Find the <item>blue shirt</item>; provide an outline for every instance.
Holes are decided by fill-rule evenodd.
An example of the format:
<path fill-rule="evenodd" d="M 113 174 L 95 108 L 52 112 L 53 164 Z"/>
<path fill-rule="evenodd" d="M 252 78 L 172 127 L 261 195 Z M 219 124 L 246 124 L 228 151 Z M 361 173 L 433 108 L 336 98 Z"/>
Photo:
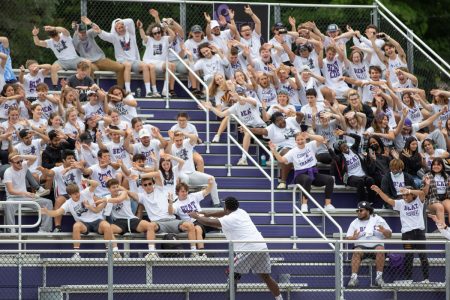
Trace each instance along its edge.
<path fill-rule="evenodd" d="M 8 55 L 7 61 L 5 67 L 4 74 L 4 78 L 6 82 L 14 80 L 17 80 L 14 74 L 12 67 L 12 62 L 10 54 L 10 48 L 8 48 L 4 47 L 3 43 L 0 43 L 0 52 L 4 53 L 4 54 Z"/>

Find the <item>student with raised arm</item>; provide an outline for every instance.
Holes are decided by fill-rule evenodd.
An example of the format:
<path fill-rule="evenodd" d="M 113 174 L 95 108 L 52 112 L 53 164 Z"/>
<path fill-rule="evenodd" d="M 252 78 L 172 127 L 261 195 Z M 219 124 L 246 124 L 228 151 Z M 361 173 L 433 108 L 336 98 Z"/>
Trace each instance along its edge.
<path fill-rule="evenodd" d="M 106 205 L 106 202 L 97 205 L 94 200 L 94 192 L 100 183 L 94 180 L 85 180 L 89 186 L 81 192 L 79 186 L 75 184 L 69 184 L 67 187 L 67 192 L 70 197 L 61 207 L 55 210 L 51 210 L 43 208 L 41 211 L 44 215 L 52 217 L 61 216 L 69 212 L 75 220 L 72 235 L 73 240 L 81 240 L 81 234 L 87 235 L 91 232 L 95 232 L 103 236 L 106 241 L 114 240 L 114 236 L 112 232 L 111 226 L 107 221 L 103 220 L 102 212 Z M 80 243 L 74 243 L 74 251 L 76 251 L 72 257 L 72 259 L 79 260 L 81 257 L 78 251 L 80 248 Z M 113 258 L 121 258 L 117 245 L 113 244 Z"/>
<path fill-rule="evenodd" d="M 382 38 L 386 41 L 384 45 L 380 48 L 376 47 L 376 39 L 375 35 L 370 38 L 372 46 L 380 60 L 386 65 L 388 70 L 389 70 L 390 74 L 396 74 L 395 69 L 402 67 L 407 67 L 406 54 L 401 46 L 398 42 L 388 35 L 384 33 L 379 33 L 378 36 Z M 391 76 L 391 83 L 394 83 L 398 81 L 398 78 L 395 76 Z M 382 49 L 385 53 L 383 55 Z"/>
<path fill-rule="evenodd" d="M 296 147 L 290 150 L 282 156 L 277 152 L 277 145 L 271 142 L 269 144 L 270 149 L 274 155 L 278 162 L 285 164 L 293 163 L 295 172 L 294 177 L 294 183 L 302 185 L 309 194 L 312 185 L 317 186 L 325 186 L 325 204 L 324 208 L 327 210 L 333 210 L 335 209 L 331 202 L 331 197 L 334 187 L 334 179 L 332 176 L 319 173 L 316 164 L 317 166 L 316 154 L 319 148 L 324 142 L 324 136 L 314 135 L 304 132 L 297 132 L 295 136 Z M 307 198 L 303 198 L 301 208 L 302 212 L 308 212 Z M 310 142 L 305 141 L 310 138 Z"/>
<path fill-rule="evenodd" d="M 257 58 L 259 50 L 261 46 L 261 40 L 260 42 L 261 34 L 261 20 L 253 12 L 249 4 L 244 7 L 244 12 L 251 17 L 252 21 L 255 23 L 255 27 L 253 31 L 250 24 L 246 23 L 242 24 L 240 28 L 239 33 L 234 38 L 239 41 L 244 45 L 248 46 L 250 49 L 252 58 Z"/>
<path fill-rule="evenodd" d="M 70 33 L 68 30 L 62 27 L 48 26 L 44 26 L 44 30 L 49 34 L 50 39 L 44 40 L 40 40 L 38 36 L 39 32 L 39 28 L 35 27 L 32 31 L 33 39 L 36 46 L 47 48 L 50 48 L 53 52 L 57 59 L 53 64 L 51 68 L 51 78 L 54 91 L 58 88 L 58 71 L 62 69 L 67 70 L 76 70 L 78 63 L 84 60 L 76 53 Z M 89 65 L 90 67 L 90 62 L 86 60 Z"/>
<path fill-rule="evenodd" d="M 36 88 L 39 83 L 43 83 L 46 75 L 50 72 L 51 68 L 51 64 L 40 64 L 35 60 L 26 60 L 25 67 L 21 66 L 19 76 L 19 81 L 24 87 L 26 95 L 27 100 L 31 102 L 35 101 L 37 98 L 37 92 Z M 25 75 L 25 68 L 29 69 L 29 73 Z"/>
<path fill-rule="evenodd" d="M 4 36 L 0 36 L 0 57 L 2 58 L 2 67 L 4 70 L 4 75 L 3 73 L 5 83 L 16 83 L 17 81 L 16 77 L 15 77 L 13 68 L 12 67 L 12 60 L 10 54 L 11 52 L 8 38 Z M 3 67 L 3 60 L 5 65 Z"/>
<path fill-rule="evenodd" d="M 234 12 L 232 9 L 228 9 L 228 15 L 230 18 L 230 24 L 225 21 L 227 29 L 221 31 L 220 23 L 216 20 L 212 20 L 208 13 L 204 12 L 204 17 L 207 25 L 205 29 L 205 33 L 208 40 L 213 44 L 214 44 L 223 51 L 226 56 L 228 53 L 228 49 L 227 42 L 233 39 L 238 34 L 236 26 L 234 22 Z"/>
<path fill-rule="evenodd" d="M 377 36 L 378 32 L 378 27 L 372 24 L 368 24 L 364 32 L 365 36 L 362 35 L 360 31 L 356 30 L 354 33 L 353 42 L 356 47 L 361 48 L 367 49 L 372 52 L 374 51 L 373 45 L 370 39 L 374 36 L 375 38 L 375 44 L 377 48 L 381 48 L 384 45 L 385 41 Z M 371 67 L 372 65 L 381 67 L 383 70 L 387 67 L 383 64 L 375 53 L 372 54 L 369 64 Z"/>
<path fill-rule="evenodd" d="M 402 199 L 395 200 L 386 195 L 378 186 L 374 185 L 370 188 L 379 195 L 384 202 L 393 207 L 394 210 L 399 211 L 401 224 L 402 240 L 426 240 L 424 219 L 423 215 L 425 196 L 424 192 L 421 190 L 417 190 L 410 186 L 406 186 L 400 189 Z M 405 253 L 404 274 L 407 280 L 411 280 L 413 273 L 413 265 L 414 253 Z M 421 262 L 423 277 L 424 280 L 420 283 L 429 283 L 429 263 L 426 253 L 418 253 Z M 405 243 L 402 247 L 406 250 L 426 250 L 426 244 L 419 244 Z"/>
<path fill-rule="evenodd" d="M 147 29 L 147 31 L 144 31 L 142 22 L 138 19 L 136 25 L 138 28 L 142 42 L 146 49 L 143 57 L 143 61 L 149 69 L 150 74 L 151 86 L 153 94 L 150 89 L 150 84 L 146 84 L 146 97 L 158 97 L 162 96 L 158 92 L 156 84 L 156 72 L 165 74 L 166 68 L 169 68 L 174 73 L 176 67 L 174 63 L 169 62 L 166 67 L 166 58 L 168 55 L 169 47 L 175 39 L 175 32 L 168 26 L 164 26 L 154 23 L 150 24 Z M 169 90 L 170 96 L 175 96 L 174 87 L 175 79 L 171 76 L 169 76 Z"/>
<path fill-rule="evenodd" d="M 133 20 L 128 18 L 123 20 L 119 18 L 112 21 L 111 31 L 107 32 L 103 30 L 96 24 L 92 24 L 92 28 L 98 35 L 101 39 L 110 43 L 113 44 L 116 61 L 123 65 L 124 65 L 124 79 L 126 92 L 131 92 L 131 73 L 132 71 L 136 73 L 142 72 L 144 83 L 150 83 L 150 75 L 148 67 L 141 61 L 139 51 L 136 40 L 135 26 Z"/>

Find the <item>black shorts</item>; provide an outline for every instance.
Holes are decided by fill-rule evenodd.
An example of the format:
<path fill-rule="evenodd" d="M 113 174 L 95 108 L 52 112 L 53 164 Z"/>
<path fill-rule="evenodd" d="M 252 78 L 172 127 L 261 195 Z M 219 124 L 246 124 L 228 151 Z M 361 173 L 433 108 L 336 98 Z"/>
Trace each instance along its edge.
<path fill-rule="evenodd" d="M 203 239 L 205 239 L 205 235 L 207 232 L 218 231 L 220 230 L 214 227 L 208 226 L 201 224 L 196 220 L 193 224 L 196 226 L 200 226 L 202 229 L 202 235 Z"/>
<path fill-rule="evenodd" d="M 102 234 L 98 231 L 99 227 L 99 224 L 103 221 L 104 221 L 103 219 L 99 219 L 92 222 L 81 222 L 86 226 L 87 230 L 87 231 L 82 234 L 88 235 L 90 232 L 95 232 L 99 234 Z"/>
<path fill-rule="evenodd" d="M 113 224 L 117 226 L 122 230 L 121 234 L 130 233 L 137 233 L 137 228 L 141 220 L 137 218 L 132 218 L 134 219 L 118 219 L 114 220 Z"/>
<path fill-rule="evenodd" d="M 359 246 L 355 246 L 354 249 L 362 249 L 363 251 L 363 255 L 361 259 L 363 260 L 366 259 L 376 259 L 376 254 L 378 253 L 372 252 L 364 252 L 364 250 L 375 250 L 377 246 L 381 246 L 383 245 L 379 244 L 373 247 Z"/>

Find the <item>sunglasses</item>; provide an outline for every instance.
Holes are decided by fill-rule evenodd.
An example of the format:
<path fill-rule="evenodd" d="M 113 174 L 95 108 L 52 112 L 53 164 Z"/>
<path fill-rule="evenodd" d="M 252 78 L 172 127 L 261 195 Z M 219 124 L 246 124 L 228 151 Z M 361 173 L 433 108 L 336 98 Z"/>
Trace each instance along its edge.
<path fill-rule="evenodd" d="M 147 186 L 151 186 L 154 184 L 148 183 L 147 184 L 143 184 L 142 186 L 147 187 Z"/>
<path fill-rule="evenodd" d="M 152 35 L 161 34 L 161 31 L 154 31 L 156 32 L 152 32 Z"/>

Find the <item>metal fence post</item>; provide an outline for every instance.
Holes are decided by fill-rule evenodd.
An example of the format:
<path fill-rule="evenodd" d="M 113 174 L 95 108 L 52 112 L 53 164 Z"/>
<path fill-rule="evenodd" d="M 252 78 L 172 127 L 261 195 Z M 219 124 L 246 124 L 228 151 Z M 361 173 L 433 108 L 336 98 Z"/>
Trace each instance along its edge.
<path fill-rule="evenodd" d="M 372 24 L 377 25 L 375 26 L 379 27 L 378 8 L 378 6 L 377 2 L 373 2 L 374 7 L 375 6 L 372 10 L 371 16 L 372 18 Z"/>
<path fill-rule="evenodd" d="M 186 3 L 184 2 L 180 2 L 179 6 L 180 14 L 180 24 L 182 28 L 186 28 Z"/>
<path fill-rule="evenodd" d="M 108 252 L 108 300 L 113 300 L 114 296 L 113 293 L 113 250 L 112 243 L 113 242 L 109 241 Z"/>
<path fill-rule="evenodd" d="M 414 73 L 414 47 L 413 43 L 408 40 L 407 43 L 407 59 L 408 69 L 410 73 Z M 411 29 L 408 29 L 407 34 L 408 37 L 412 40 L 414 39 L 413 32 Z"/>
<path fill-rule="evenodd" d="M 281 20 L 281 13 L 280 6 L 278 5 L 274 5 L 273 7 L 274 23 L 280 22 Z"/>
<path fill-rule="evenodd" d="M 445 245 L 445 251 L 446 249 L 445 258 L 445 282 L 447 282 L 446 287 L 446 295 L 445 299 L 450 299 L 450 284 L 447 283 L 450 281 L 450 242 L 447 241 Z"/>
<path fill-rule="evenodd" d="M 335 300 L 339 300 L 343 299 L 342 295 L 343 289 L 342 291 L 343 283 L 343 272 L 341 247 L 342 247 L 341 243 L 337 240 L 335 243 L 335 250 L 334 248 L 335 254 Z"/>
<path fill-rule="evenodd" d="M 87 1 L 89 0 L 80 0 L 80 12 L 81 16 L 87 16 Z"/>
<path fill-rule="evenodd" d="M 234 246 L 232 242 L 230 240 L 228 249 L 229 253 L 229 276 L 228 280 L 229 286 L 229 291 L 230 295 L 229 299 L 231 300 L 235 300 L 235 287 L 234 280 L 235 282 L 234 273 Z"/>

